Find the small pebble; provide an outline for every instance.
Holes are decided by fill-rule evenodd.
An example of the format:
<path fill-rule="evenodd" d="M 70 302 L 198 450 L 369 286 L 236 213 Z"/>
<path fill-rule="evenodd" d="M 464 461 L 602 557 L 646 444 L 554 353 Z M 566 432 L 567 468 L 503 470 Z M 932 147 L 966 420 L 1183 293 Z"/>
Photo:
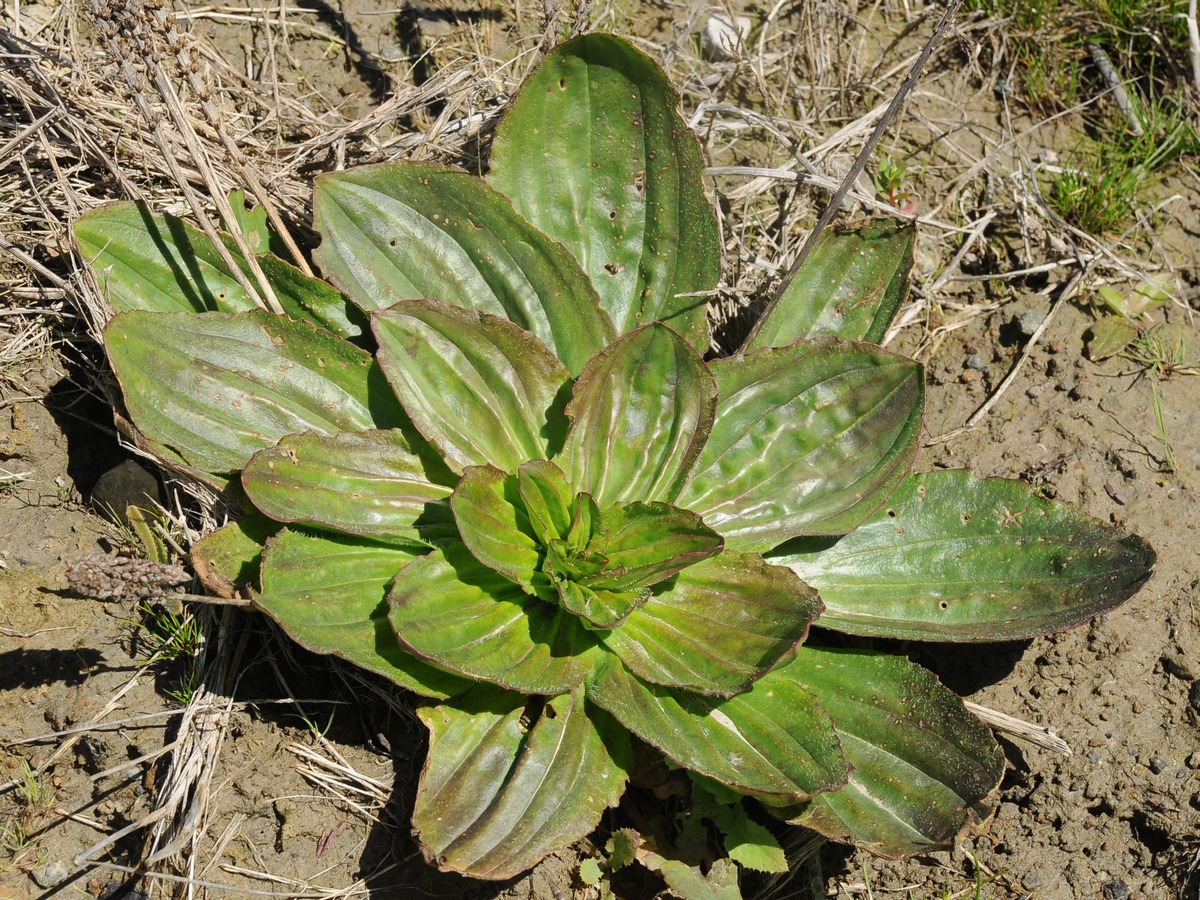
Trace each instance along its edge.
<path fill-rule="evenodd" d="M 30 873 L 31 878 L 40 887 L 46 889 L 55 887 L 66 881 L 70 873 L 66 863 L 59 859 L 44 866 L 33 869 Z"/>
<path fill-rule="evenodd" d="M 1175 778 L 1178 780 L 1182 780 L 1188 777 L 1188 770 L 1180 768 L 1175 774 Z"/>
<path fill-rule="evenodd" d="M 1200 769 L 1200 751 L 1196 751 L 1189 756 L 1186 761 L 1187 767 L 1191 769 Z"/>
<path fill-rule="evenodd" d="M 1189 694 L 1189 704 L 1196 713 L 1200 715 L 1200 678 L 1192 682 Z"/>
<path fill-rule="evenodd" d="M 1022 886 L 1027 890 L 1031 890 L 1041 885 L 1044 880 L 1036 873 L 1029 873 L 1022 879 Z"/>
<path fill-rule="evenodd" d="M 967 359 L 965 364 L 968 369 L 979 371 L 983 371 L 986 367 L 985 361 L 976 353 L 970 355 Z"/>
<path fill-rule="evenodd" d="M 1088 761 L 1094 764 L 1099 763 L 1100 757 L 1098 753 L 1093 750 L 1088 753 Z"/>
<path fill-rule="evenodd" d="M 1027 310 L 1018 317 L 1018 326 L 1022 335 L 1027 338 L 1031 337 L 1046 318 L 1046 313 L 1039 310 Z"/>
<path fill-rule="evenodd" d="M 1168 764 L 1167 761 L 1160 757 L 1154 755 L 1149 762 L 1149 768 L 1153 774 L 1161 774 L 1166 768 Z"/>
<path fill-rule="evenodd" d="M 1125 882 L 1118 878 L 1113 878 L 1103 884 L 1102 895 L 1105 900 L 1128 900 L 1130 894 L 1130 890 Z"/>
<path fill-rule="evenodd" d="M 1196 680 L 1197 674 L 1193 665 L 1187 656 L 1181 653 L 1171 653 L 1162 655 L 1161 661 L 1164 668 L 1169 674 L 1186 681 Z"/>

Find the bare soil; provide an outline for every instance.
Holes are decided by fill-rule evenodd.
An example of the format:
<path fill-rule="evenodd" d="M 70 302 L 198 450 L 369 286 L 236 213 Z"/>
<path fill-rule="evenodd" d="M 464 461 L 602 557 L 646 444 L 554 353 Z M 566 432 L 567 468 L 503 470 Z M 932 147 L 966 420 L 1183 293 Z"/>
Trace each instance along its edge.
<path fill-rule="evenodd" d="M 209 642 L 198 658 L 147 664 L 153 649 L 145 616 L 130 603 L 79 598 L 66 589 L 65 568 L 81 554 L 119 549 L 128 536 L 87 505 L 99 476 L 129 457 L 116 440 L 110 412 L 96 395 L 95 356 L 63 350 L 24 360 L 0 380 L 0 468 L 10 475 L 0 495 L 0 783 L 0 897 L 185 896 L 182 878 L 201 896 L 586 897 L 574 850 L 551 858 L 514 885 L 480 885 L 427 866 L 404 824 L 424 750 L 422 729 L 402 697 L 290 645 L 267 623 L 235 611 L 196 613 Z M 1055 730 L 1073 751 L 1067 757 L 1001 736 L 1009 764 L 992 823 L 952 851 L 891 863 L 829 845 L 821 859 L 826 895 L 1136 900 L 1200 897 L 1200 429 L 1198 380 L 1182 372 L 1156 382 L 1172 468 L 1153 412 L 1152 377 L 1127 360 L 1087 361 L 1083 345 L 1095 317 L 1087 290 L 1060 300 L 1070 265 L 1034 277 L 984 282 L 946 280 L 927 293 L 964 236 L 927 226 L 918 253 L 916 311 L 890 347 L 920 357 L 928 370 L 927 441 L 918 468 L 953 467 L 1026 480 L 1048 495 L 1148 538 L 1159 554 L 1156 576 L 1129 604 L 1081 629 L 1026 642 L 967 646 L 895 644 L 968 699 Z M 278 84 L 329 116 L 369 116 L 395 87 L 470 52 L 484 53 L 519 40 L 531 17 L 443 4 L 396 17 L 385 4 L 365 3 L 342 15 L 321 3 L 296 19 L 285 48 L 267 44 L 267 32 L 193 4 L 194 27 L 238 69 L 259 80 L 271 64 L 288 67 Z M 921 212 L 948 222 L 967 214 L 962 183 L 951 197 L 938 191 L 978 159 L 1002 186 L 1021 155 L 1068 149 L 1078 137 L 1070 122 L 1046 128 L 1002 106 L 962 34 L 964 48 L 940 56 L 891 140 L 893 152 L 906 151 Z M 185 797 L 178 814 L 199 810 L 175 877 L 129 875 L 154 847 L 149 830 L 132 832 L 96 853 L 96 846 L 145 815 L 168 773 L 185 715 L 222 717 L 200 803 Z M 1154 189 L 1172 202 L 1156 224 L 1153 262 L 1174 270 L 1183 289 L 1200 284 L 1200 178 L 1182 168 Z M 980 272 L 1004 272 L 1064 256 L 1050 236 L 1031 234 L 1020 193 L 1000 189 L 995 224 L 975 247 Z M 728 283 L 739 301 L 761 277 L 732 236 L 736 223 L 767 215 L 750 201 L 730 201 L 739 185 L 719 178 L 713 185 L 731 235 Z M 735 142 L 715 130 L 703 135 L 714 164 L 778 165 L 784 155 L 761 130 Z M 693 29 L 702 12 L 663 5 L 630 21 L 660 49 Z M 845 24 L 849 38 L 888 47 L 881 35 L 900 34 L 904 10 L 870 8 Z M 807 204 L 778 186 L 766 198 L 787 232 Z M 176 699 L 193 669 L 210 679 L 200 713 Z M 1018 363 L 1021 369 L 977 428 L 956 433 Z M 1033 347 L 1019 321 L 1030 312 L 1053 316 Z M 1165 318 L 1190 327 L 1193 296 L 1166 307 Z M 798 880 L 763 888 L 764 895 L 807 897 Z M 775 25 L 802 31 L 803 15 L 786 13 Z M 859 144 L 826 160 L 834 175 Z M 1192 333 L 1191 360 L 1200 359 L 1200 335 Z M 753 104 L 753 88 L 728 99 Z M 730 62 L 711 69 L 733 80 Z M 310 136 L 279 132 L 283 144 Z M 0 144 L 22 125 L 0 131 Z"/>

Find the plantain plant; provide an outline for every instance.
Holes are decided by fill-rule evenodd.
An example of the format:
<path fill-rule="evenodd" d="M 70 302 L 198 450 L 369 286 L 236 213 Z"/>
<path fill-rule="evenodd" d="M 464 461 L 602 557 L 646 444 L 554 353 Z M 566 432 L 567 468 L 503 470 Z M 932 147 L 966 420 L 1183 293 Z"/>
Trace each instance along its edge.
<path fill-rule="evenodd" d="M 931 641 L 1017 640 L 1077 625 L 1122 603 L 1148 579 L 1155 557 L 1150 547 L 1012 482 L 953 470 L 912 475 L 925 398 L 921 365 L 877 346 L 907 291 L 914 229 L 888 221 L 829 229 L 794 281 L 733 354 L 710 360 L 705 300 L 717 286 L 721 244 L 701 178 L 701 155 L 664 73 L 626 41 L 595 33 L 560 44 L 525 82 L 497 129 L 486 178 L 420 162 L 367 167 L 318 177 L 314 203 L 321 281 L 268 253 L 258 259 L 286 315 L 264 313 L 212 243 L 188 223 L 125 202 L 78 220 L 76 244 L 116 311 L 103 334 L 126 431 L 161 460 L 239 498 L 247 515 L 197 543 L 191 560 L 211 591 L 244 591 L 301 646 L 346 659 L 416 693 L 430 743 L 411 821 L 427 856 L 445 870 L 505 880 L 586 836 L 622 797 L 639 752 L 691 773 L 710 820 L 772 839 L 753 819 L 769 814 L 889 857 L 940 847 L 987 819 L 1004 760 L 991 734 L 934 676 L 899 654 L 828 634 Z M 641 861 L 673 871 L 647 844 Z M 247 213 L 242 229 L 264 228 Z"/>

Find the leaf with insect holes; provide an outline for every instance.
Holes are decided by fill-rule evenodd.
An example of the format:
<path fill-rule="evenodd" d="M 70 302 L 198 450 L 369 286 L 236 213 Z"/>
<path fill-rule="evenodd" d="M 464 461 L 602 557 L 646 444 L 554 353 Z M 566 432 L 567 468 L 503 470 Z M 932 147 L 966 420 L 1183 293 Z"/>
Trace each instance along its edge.
<path fill-rule="evenodd" d="M 488 181 L 512 200 L 518 212 L 576 256 L 621 334 L 658 320 L 668 324 L 700 352 L 708 351 L 709 341 L 705 294 L 717 286 L 720 246 L 714 213 L 705 195 L 699 146 L 678 111 L 679 97 L 659 67 L 625 40 L 606 34 L 586 34 L 560 44 L 527 79 L 496 130 Z"/>
<path fill-rule="evenodd" d="M 826 606 L 820 624 L 853 634 L 914 640 L 973 641 L 1020 640 L 1078 625 L 1121 604 L 1144 584 L 1152 571 L 1156 554 L 1140 537 L 1125 535 L 1069 507 L 1039 498 L 1026 484 L 1003 479 L 979 479 L 962 469 L 909 476 L 881 510 L 844 538 L 801 538 L 767 554 L 772 562 L 790 567 L 818 590 Z"/>

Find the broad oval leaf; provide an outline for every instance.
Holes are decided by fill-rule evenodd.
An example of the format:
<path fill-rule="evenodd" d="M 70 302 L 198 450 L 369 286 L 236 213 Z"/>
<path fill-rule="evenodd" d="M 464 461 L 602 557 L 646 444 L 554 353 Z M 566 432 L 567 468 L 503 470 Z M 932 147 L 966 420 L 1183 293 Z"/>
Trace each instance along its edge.
<path fill-rule="evenodd" d="M 1005 479 L 975 477 L 964 469 L 909 476 L 883 508 L 850 534 L 835 540 L 799 539 L 771 554 L 772 561 L 790 567 L 818 589 L 827 606 L 820 625 L 855 634 L 929 641 L 977 641 L 1016 640 L 1073 627 L 1118 606 L 1138 590 L 1150 576 L 1156 557 L 1148 543 L 1136 535 L 1125 535 L 1065 505 L 1041 499 L 1026 485 Z"/>
<path fill-rule="evenodd" d="M 399 573 L 389 599 L 391 608 L 390 619 L 402 645 L 421 657 L 458 672 L 514 690 L 545 695 L 567 692 L 579 685 L 594 666 L 596 639 L 572 615 L 523 591 L 518 585 L 480 563 L 460 544 L 454 543 L 410 563 Z"/>
<path fill-rule="evenodd" d="M 726 697 L 743 691 L 805 637 L 809 625 L 823 609 L 816 592 L 783 566 L 766 564 L 759 555 L 726 552 L 685 568 L 663 585 L 618 628 L 604 635 L 604 644 L 644 681 Z"/>
<path fill-rule="evenodd" d="M 495 880 L 511 878 L 534 865 L 547 854 L 582 839 L 598 825 L 604 809 L 617 805 L 633 762 L 628 734 L 601 711 L 585 702 L 582 689 L 548 700 L 532 723 L 522 721 L 531 714 L 529 697 L 480 687 L 450 704 L 420 706 L 417 713 L 430 732 L 429 752 L 418 788 L 412 820 L 426 856 L 444 870 Z"/>
<path fill-rule="evenodd" d="M 846 533 L 881 505 L 905 476 L 916 452 L 923 410 L 924 383 L 920 364 L 873 346 L 821 339 L 719 360 L 711 365 L 721 395 L 711 435 L 677 502 L 703 515 L 706 523 L 724 536 L 729 547 L 741 550 L 766 550 L 800 534 Z"/>
<path fill-rule="evenodd" d="M 286 436 L 277 444 L 253 455 L 242 474 L 242 484 L 249 498 L 260 511 L 280 522 L 300 522 L 378 538 L 405 538 L 433 544 L 458 535 L 447 502 L 451 488 L 429 482 L 424 466 L 400 431 L 395 429 L 342 433 L 331 437 L 310 433 Z"/>
<path fill-rule="evenodd" d="M 830 336 L 852 341 L 881 343 L 899 307 L 907 295 L 916 232 L 915 223 L 886 218 L 851 225 L 839 223 L 826 228 L 784 292 L 768 308 L 745 341 L 740 352 L 747 353 L 760 348 L 785 346 L 796 340 Z"/>
<path fill-rule="evenodd" d="M 257 588 L 263 550 L 268 539 L 281 529 L 282 525 L 261 515 L 253 514 L 226 525 L 200 539 L 189 549 L 189 560 L 203 586 L 214 595 L 225 598 L 239 596 L 244 589 L 251 587 Z"/>
<path fill-rule="evenodd" d="M 538 544 L 531 533 L 533 529 L 519 493 L 518 477 L 506 474 L 492 467 L 477 466 L 466 469 L 453 494 L 451 504 L 462 542 L 479 563 L 521 586 L 527 592 L 534 592 L 533 582 L 541 561 Z"/>
<path fill-rule="evenodd" d="M 839 791 L 816 796 L 805 807 L 775 810 L 777 815 L 815 830 L 835 840 L 854 843 L 882 856 L 893 858 L 950 846 L 956 836 L 981 824 L 992 814 L 989 798 L 998 785 L 1004 768 L 1003 755 L 987 728 L 964 708 L 961 701 L 925 670 L 903 658 L 867 651 L 802 648 L 794 661 L 769 677 L 792 682 L 813 694 L 834 720 L 852 770 L 848 784 Z"/>
<path fill-rule="evenodd" d="M 718 699 L 643 683 L 611 656 L 588 683 L 588 698 L 609 712 L 626 727 L 678 764 L 741 793 L 786 804 L 808 798 L 822 791 L 836 790 L 846 782 L 848 771 L 833 722 L 814 697 L 791 680 L 779 680 L 770 673 L 747 692 L 731 699 Z"/>
<path fill-rule="evenodd" d="M 561 447 L 568 424 L 562 413 L 569 374 L 552 352 L 533 335 L 502 318 L 433 301 L 406 301 L 372 315 L 373 328 L 379 344 L 378 360 L 416 427 L 457 474 L 472 465 L 491 465 L 512 473 L 526 461 L 548 457 Z"/>
<path fill-rule="evenodd" d="M 619 502 L 674 500 L 708 436 L 716 402 L 716 386 L 700 355 L 670 329 L 657 323 L 623 336 L 590 361 L 577 381 L 566 411 L 572 422 L 561 457 L 556 460 L 575 489 L 590 493 L 602 509 Z"/>
<path fill-rule="evenodd" d="M 398 426 L 405 422 L 404 414 L 371 356 L 339 338 L 312 325 L 256 310 L 236 314 L 129 312 L 116 315 L 106 327 L 103 339 L 133 422 L 149 438 L 175 452 L 182 461 L 210 481 L 225 485 L 230 474 L 241 470 L 252 455 L 285 435 L 312 430 L 324 434 Z"/>
<path fill-rule="evenodd" d="M 94 273 L 99 286 L 116 312 L 138 310 L 165 312 L 248 311 L 257 306 L 207 235 L 179 217 L 153 213 L 142 203 L 115 203 L 84 215 L 71 226 L 80 254 Z M 338 290 L 268 253 L 256 257 L 284 312 L 299 319 L 307 319 L 347 339 L 362 336 L 367 320 Z M 227 250 L 248 276 L 251 271 L 231 236 L 221 235 Z"/>
<path fill-rule="evenodd" d="M 395 574 L 423 548 L 383 544 L 350 535 L 313 535 L 287 528 L 269 541 L 262 563 L 262 592 L 254 598 L 256 605 L 277 621 L 288 635 L 299 644 L 317 653 L 333 654 L 367 670 L 379 674 L 423 696 L 443 699 L 466 691 L 473 683 L 417 659 L 400 647 L 387 620 L 387 593 Z"/>
<path fill-rule="evenodd" d="M 325 274 L 367 312 L 388 307 L 401 300 L 431 299 L 504 317 L 535 335 L 559 357 L 573 375 L 617 334 L 590 283 L 569 253 L 518 215 L 510 202 L 480 178 L 433 164 L 405 163 L 362 167 L 317 178 L 314 199 L 315 225 L 323 240 L 313 256 Z"/>
<path fill-rule="evenodd" d="M 655 321 L 665 321 L 703 352 L 709 346 L 704 296 L 693 295 L 716 288 L 721 250 L 713 211 L 704 194 L 700 148 L 677 110 L 680 99 L 659 67 L 629 43 L 607 34 L 587 34 L 560 44 L 525 82 L 501 122 L 492 148 L 489 181 L 512 200 L 519 213 L 575 254 L 621 334 Z"/>

